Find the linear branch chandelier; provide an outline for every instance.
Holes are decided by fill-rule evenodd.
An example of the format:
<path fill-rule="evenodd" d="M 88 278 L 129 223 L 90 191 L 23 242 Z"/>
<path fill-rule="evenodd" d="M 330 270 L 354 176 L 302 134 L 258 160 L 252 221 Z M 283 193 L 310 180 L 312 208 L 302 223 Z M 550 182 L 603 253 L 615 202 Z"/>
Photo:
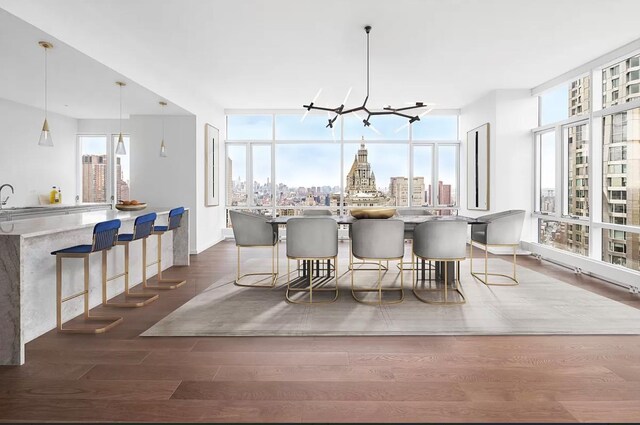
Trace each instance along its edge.
<path fill-rule="evenodd" d="M 366 66 L 367 73 L 366 84 L 366 96 L 362 105 L 351 109 L 345 109 L 345 105 L 351 92 L 350 88 L 342 104 L 336 108 L 321 107 L 314 104 L 322 90 L 320 89 L 311 103 L 303 106 L 307 110 L 302 119 L 302 121 L 311 110 L 317 110 L 326 111 L 329 117 L 328 120 L 327 128 L 333 128 L 333 125 L 339 116 L 351 113 L 361 119 L 365 127 L 371 126 L 370 119 L 372 116 L 385 115 L 395 115 L 409 119 L 408 125 L 420 120 L 422 116 L 431 111 L 431 107 L 423 102 L 416 102 L 410 106 L 398 108 L 393 108 L 390 106 L 384 106 L 382 111 L 372 111 L 367 106 L 370 90 L 369 76 L 370 72 L 369 47 L 369 38 L 372 27 L 368 25 L 364 27 L 366 34 L 366 47 L 367 51 Z M 405 111 L 415 110 L 422 108 L 428 108 L 418 115 L 409 115 Z M 360 110 L 367 114 L 364 120 L 358 113 Z M 331 119 L 331 113 L 336 115 Z"/>

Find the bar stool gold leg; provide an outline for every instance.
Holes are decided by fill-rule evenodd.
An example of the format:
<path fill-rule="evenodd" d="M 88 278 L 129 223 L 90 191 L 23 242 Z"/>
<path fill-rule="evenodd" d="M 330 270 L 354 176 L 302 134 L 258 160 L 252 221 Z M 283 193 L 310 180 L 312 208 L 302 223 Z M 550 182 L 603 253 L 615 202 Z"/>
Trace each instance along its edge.
<path fill-rule="evenodd" d="M 118 242 L 117 245 L 124 246 L 124 272 L 120 274 L 111 277 L 107 277 L 107 251 L 103 251 L 102 258 L 102 263 L 103 271 L 102 275 L 103 291 L 103 306 L 122 308 L 137 308 L 145 306 L 159 298 L 159 294 L 141 293 L 134 293 L 130 292 L 129 280 L 130 272 L 130 259 L 129 255 L 130 251 L 130 246 L 129 242 Z M 124 290 L 123 294 L 125 298 L 136 298 L 140 299 L 139 301 L 109 302 L 107 295 L 107 286 L 108 282 L 112 281 L 124 275 Z M 143 263 L 143 283 L 144 279 L 145 268 Z M 143 252 L 145 251 L 143 241 Z"/>
<path fill-rule="evenodd" d="M 120 323 L 123 319 L 122 317 L 106 316 L 91 316 L 90 313 L 89 285 L 90 281 L 89 268 L 89 254 L 83 254 L 79 255 L 75 254 L 61 255 L 56 255 L 56 291 L 57 313 L 56 318 L 58 331 L 64 333 L 87 333 L 96 334 L 103 333 Z M 84 290 L 78 293 L 62 298 L 62 258 L 79 258 L 83 259 L 84 283 Z M 96 322 L 110 322 L 103 326 L 96 328 L 68 327 L 63 327 L 62 316 L 62 304 L 83 295 L 83 314 L 85 321 Z"/>
<path fill-rule="evenodd" d="M 158 290 L 170 290 L 179 288 L 187 282 L 183 279 L 164 279 L 162 276 L 162 233 L 157 233 L 158 240 L 157 249 L 157 260 L 151 263 L 146 263 L 146 237 L 143 241 L 144 263 L 146 267 L 157 264 L 157 273 L 156 284 L 149 284 L 146 279 L 146 274 L 145 272 L 144 288 Z"/>

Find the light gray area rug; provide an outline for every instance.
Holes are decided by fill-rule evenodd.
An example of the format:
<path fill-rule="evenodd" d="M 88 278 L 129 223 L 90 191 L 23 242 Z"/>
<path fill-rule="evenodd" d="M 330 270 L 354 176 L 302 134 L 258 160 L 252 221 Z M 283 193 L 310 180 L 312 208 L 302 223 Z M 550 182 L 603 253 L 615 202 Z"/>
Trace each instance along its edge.
<path fill-rule="evenodd" d="M 405 272 L 405 299 L 403 303 L 383 306 L 372 306 L 359 303 L 352 298 L 346 260 L 339 262 L 340 281 L 340 294 L 336 303 L 310 306 L 293 304 L 285 302 L 286 262 L 281 260 L 281 275 L 275 289 L 243 288 L 233 285 L 234 276 L 228 276 L 215 283 L 142 334 L 142 336 L 275 336 L 384 335 L 528 335 L 551 334 L 640 334 L 640 310 L 587 291 L 526 268 L 518 267 L 519 286 L 505 287 L 487 287 L 470 276 L 468 259 L 461 265 L 461 283 L 467 299 L 467 304 L 452 306 L 439 306 L 422 303 L 416 299 L 410 289 L 411 273 Z M 271 269 L 269 260 L 250 259 L 243 264 L 243 272 Z M 490 268 L 509 275 L 512 265 L 500 259 L 490 259 Z M 387 285 L 399 284 L 399 272 L 393 263 L 383 280 Z M 356 282 L 374 283 L 378 272 L 358 272 Z M 475 267 L 482 265 L 479 260 Z"/>

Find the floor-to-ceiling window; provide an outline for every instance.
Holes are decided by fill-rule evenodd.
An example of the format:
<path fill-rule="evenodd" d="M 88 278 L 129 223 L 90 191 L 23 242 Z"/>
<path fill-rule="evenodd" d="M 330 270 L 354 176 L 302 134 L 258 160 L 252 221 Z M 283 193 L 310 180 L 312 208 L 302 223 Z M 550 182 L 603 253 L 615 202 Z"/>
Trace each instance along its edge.
<path fill-rule="evenodd" d="M 227 116 L 226 167 L 226 209 L 244 209 L 269 215 L 297 215 L 308 208 L 328 208 L 335 214 L 345 214 L 350 207 L 431 207 L 435 214 L 454 214 L 459 204 L 459 151 L 457 111 L 434 111 L 409 127 L 406 119 L 392 116 L 372 120 L 372 127 L 366 127 L 354 116 L 340 117 L 331 128 L 327 128 L 328 118 L 325 114 L 310 114 L 302 120 L 303 114 L 294 112 L 254 114 L 231 113 Z"/>
<path fill-rule="evenodd" d="M 130 139 L 128 135 L 123 136 L 126 151 L 127 155 L 116 155 L 115 151 L 118 135 L 78 135 L 78 197 L 77 201 L 85 203 L 109 203 L 113 201 L 130 200 L 130 166 L 129 147 Z"/>
<path fill-rule="evenodd" d="M 604 63 L 564 83 L 537 93 L 539 97 L 539 127 L 533 131 L 536 149 L 536 160 L 535 214 L 539 226 L 537 242 L 640 272 L 640 56 L 637 52 L 609 63 Z"/>

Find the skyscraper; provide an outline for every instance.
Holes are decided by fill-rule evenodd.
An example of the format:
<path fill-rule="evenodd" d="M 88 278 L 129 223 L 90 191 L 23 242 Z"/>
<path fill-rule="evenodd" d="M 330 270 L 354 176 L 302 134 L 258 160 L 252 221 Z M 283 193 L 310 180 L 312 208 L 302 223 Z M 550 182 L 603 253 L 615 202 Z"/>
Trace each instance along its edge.
<path fill-rule="evenodd" d="M 389 194 L 391 198 L 390 201 L 396 206 L 409 206 L 409 191 L 408 178 L 404 177 L 390 177 Z M 422 206 L 425 202 L 425 190 L 424 177 L 413 177 L 412 194 L 412 205 L 417 206 Z"/>
<path fill-rule="evenodd" d="M 226 204 L 231 206 L 233 197 L 233 178 L 232 180 L 233 172 L 233 162 L 231 158 L 227 155 L 225 172 L 226 176 Z"/>
<path fill-rule="evenodd" d="M 346 180 L 345 196 L 347 205 L 358 206 L 371 206 L 384 205 L 387 199 L 377 190 L 375 176 L 368 161 L 368 152 L 364 143 L 361 143 L 360 148 L 355 156 L 350 171 L 347 173 Z"/>
<path fill-rule="evenodd" d="M 106 176 L 107 164 L 106 155 L 83 155 L 82 160 L 82 202 L 106 202 Z"/>
<path fill-rule="evenodd" d="M 627 111 L 603 116 L 603 169 L 602 220 L 607 223 L 640 226 L 640 107 Z M 603 107 L 613 106 L 620 103 L 625 103 L 640 97 L 640 54 L 603 69 L 602 74 L 602 83 Z M 638 234 L 616 230 L 603 229 L 602 240 L 603 261 L 625 266 L 636 270 L 640 269 L 640 238 Z"/>

